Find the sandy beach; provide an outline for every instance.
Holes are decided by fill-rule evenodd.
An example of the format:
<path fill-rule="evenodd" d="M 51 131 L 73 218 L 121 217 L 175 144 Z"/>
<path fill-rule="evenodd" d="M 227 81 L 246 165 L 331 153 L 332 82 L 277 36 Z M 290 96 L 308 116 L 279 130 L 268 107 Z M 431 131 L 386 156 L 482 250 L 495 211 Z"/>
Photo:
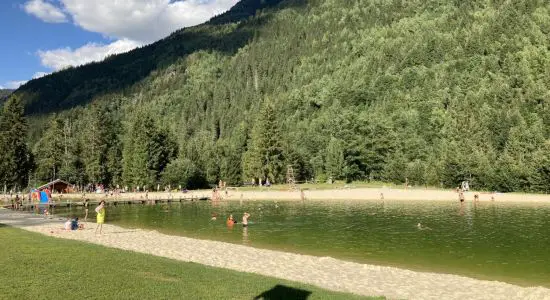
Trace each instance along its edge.
<path fill-rule="evenodd" d="M 380 188 L 348 188 L 326 189 L 308 189 L 303 191 L 306 200 L 373 200 L 428 201 L 458 201 L 458 193 L 451 190 L 423 189 L 399 189 L 382 187 Z M 84 195 L 80 194 L 54 194 L 52 198 L 56 201 L 80 200 L 87 198 L 93 201 L 98 201 L 102 199 L 111 200 L 170 200 L 209 198 L 213 195 L 211 190 L 197 190 L 184 193 L 180 192 L 123 193 L 116 195 L 111 195 L 88 193 Z M 301 200 L 301 191 L 288 191 L 266 188 L 260 188 L 256 190 L 233 188 L 228 188 L 227 193 L 223 191 L 219 192 L 223 200 L 277 200 L 284 201 Z M 479 195 L 479 201 L 486 202 L 491 201 L 517 203 L 550 203 L 550 195 L 540 194 L 512 193 L 495 193 L 470 191 L 464 193 L 466 202 L 474 201 L 474 195 Z"/>
<path fill-rule="evenodd" d="M 221 242 L 166 235 L 154 231 L 138 229 L 127 229 L 108 224 L 103 227 L 105 232 L 101 237 L 94 234 L 94 223 L 88 223 L 88 229 L 77 231 L 62 231 L 62 221 L 55 219 L 46 219 L 28 214 L 14 212 L 0 208 L 0 223 L 58 238 L 77 240 L 127 250 L 165 257 L 177 260 L 248 272 L 311 284 L 330 290 L 354 293 L 361 295 L 382 295 L 394 299 L 550 299 L 550 289 L 539 287 L 531 287 L 527 288 L 501 282 L 480 280 L 454 275 L 412 271 L 404 269 L 348 262 L 328 257 L 317 257 L 255 248 Z"/>

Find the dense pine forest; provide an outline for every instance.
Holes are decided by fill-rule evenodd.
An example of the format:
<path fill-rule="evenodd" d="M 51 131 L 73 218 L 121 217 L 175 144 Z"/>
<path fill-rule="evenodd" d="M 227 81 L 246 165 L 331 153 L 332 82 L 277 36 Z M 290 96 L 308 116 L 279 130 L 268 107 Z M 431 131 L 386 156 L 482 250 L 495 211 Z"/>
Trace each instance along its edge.
<path fill-rule="evenodd" d="M 260 178 L 283 183 L 287 165 L 292 165 L 299 180 L 313 179 L 372 180 L 454 188 L 463 180 L 470 180 L 470 187 L 481 190 L 550 192 L 550 2 L 542 0 L 432 0 L 412 1 L 390 0 L 321 0 L 285 1 L 251 0 L 238 3 L 232 10 L 202 25 L 183 29 L 154 44 L 92 64 L 68 69 L 31 81 L 17 90 L 3 108 L 0 148 L 3 161 L 14 161 L 11 167 L 4 163 L 2 173 L 24 168 L 15 175 L 1 178 L 9 186 L 41 183 L 59 177 L 78 184 L 95 183 L 135 186 L 167 184 L 198 188 L 222 180 L 234 185 Z M 19 133 L 27 131 L 26 146 L 6 136 L 5 132 Z M 24 124 L 19 130 L 9 129 L 8 118 Z M 9 158 L 15 144 L 24 158 Z M 24 108 L 26 119 L 19 118 Z"/>

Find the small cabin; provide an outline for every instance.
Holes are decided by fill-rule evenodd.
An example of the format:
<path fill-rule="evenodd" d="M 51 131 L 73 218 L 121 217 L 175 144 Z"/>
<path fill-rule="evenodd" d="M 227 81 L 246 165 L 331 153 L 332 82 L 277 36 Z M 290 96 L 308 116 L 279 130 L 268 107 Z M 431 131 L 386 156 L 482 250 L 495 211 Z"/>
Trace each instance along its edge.
<path fill-rule="evenodd" d="M 76 192 L 75 191 L 75 186 L 67 182 L 60 179 L 57 179 L 53 181 L 45 184 L 37 188 L 37 190 L 41 190 L 48 189 L 52 192 L 63 194 Z"/>

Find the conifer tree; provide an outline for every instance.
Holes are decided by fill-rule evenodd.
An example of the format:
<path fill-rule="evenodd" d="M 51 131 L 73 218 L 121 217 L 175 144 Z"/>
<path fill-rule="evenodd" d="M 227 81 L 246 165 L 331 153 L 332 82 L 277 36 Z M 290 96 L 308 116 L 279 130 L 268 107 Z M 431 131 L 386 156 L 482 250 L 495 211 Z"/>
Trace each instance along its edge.
<path fill-rule="evenodd" d="M 76 129 L 70 119 L 65 119 L 63 123 L 62 140 L 63 153 L 61 166 L 59 170 L 59 175 L 57 177 L 82 186 L 85 182 L 85 173 L 84 164 L 82 160 L 82 148 L 79 141 L 78 141 L 75 133 Z"/>
<path fill-rule="evenodd" d="M 153 119 L 148 114 L 138 113 L 134 118 L 128 129 L 127 138 L 124 142 L 122 179 L 125 183 L 135 187 L 136 186 L 145 187 L 150 189 L 158 183 L 165 168 L 176 156 L 177 146 L 168 133 L 158 128 Z"/>
<path fill-rule="evenodd" d="M 331 138 L 326 150 L 325 161 L 325 168 L 327 176 L 331 177 L 335 180 L 341 178 L 344 164 L 344 153 L 343 149 L 342 142 L 336 138 L 332 137 Z"/>
<path fill-rule="evenodd" d="M 51 120 L 43 136 L 37 144 L 35 148 L 35 154 L 38 167 L 36 171 L 38 179 L 42 181 L 48 181 L 56 179 L 60 176 L 60 170 L 63 164 L 64 153 L 65 153 L 63 138 L 63 123 L 61 119 L 54 115 Z"/>
<path fill-rule="evenodd" d="M 220 169 L 220 179 L 231 185 L 239 185 L 242 181 L 242 155 L 245 151 L 247 136 L 247 130 L 246 125 L 242 121 L 234 131 L 234 133 L 231 137 L 231 139 L 220 141 L 218 147 L 221 154 Z"/>
<path fill-rule="evenodd" d="M 23 105 L 18 97 L 12 95 L 4 105 L 0 117 L 0 183 L 4 185 L 8 188 L 13 188 L 17 186 L 19 189 L 27 186 L 29 174 L 33 168 L 33 158 L 28 148 L 25 140 L 27 136 L 28 125 L 24 115 Z"/>
<path fill-rule="evenodd" d="M 270 102 L 266 102 L 263 106 L 260 112 L 253 129 L 251 138 L 250 147 L 247 151 L 244 160 L 245 175 L 264 180 L 269 179 L 272 183 L 284 181 L 284 160 L 280 128 L 276 118 L 274 107 Z"/>
<path fill-rule="evenodd" d="M 534 157 L 533 161 L 534 171 L 529 178 L 531 189 L 533 191 L 541 191 L 546 193 L 550 193 L 550 141 L 546 141 L 546 143 L 533 155 Z"/>
<path fill-rule="evenodd" d="M 84 118 L 84 121 L 82 133 L 83 153 L 84 162 L 86 167 L 86 173 L 90 181 L 94 183 L 101 183 L 105 184 L 120 183 L 121 171 L 121 166 L 120 162 L 122 157 L 121 150 L 121 145 L 119 137 L 120 131 L 120 123 L 108 109 L 107 105 L 103 104 L 94 104 Z"/>

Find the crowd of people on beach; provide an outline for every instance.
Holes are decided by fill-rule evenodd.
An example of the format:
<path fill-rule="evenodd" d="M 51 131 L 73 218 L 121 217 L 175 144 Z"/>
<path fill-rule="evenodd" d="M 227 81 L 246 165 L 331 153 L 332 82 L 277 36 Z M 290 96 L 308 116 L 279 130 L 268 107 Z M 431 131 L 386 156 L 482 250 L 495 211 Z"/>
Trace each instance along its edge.
<path fill-rule="evenodd" d="M 89 208 L 91 204 L 88 198 L 83 197 L 82 205 L 84 209 L 83 223 L 80 222 L 78 217 L 74 216 L 66 219 L 63 228 L 66 231 L 84 229 L 85 224 L 87 224 L 89 215 Z M 96 221 L 95 234 L 103 235 L 103 227 L 106 217 L 106 200 L 101 200 L 95 209 L 96 217 Z M 234 218 L 233 214 L 230 214 L 225 221 L 226 225 L 229 229 L 233 228 L 235 224 L 242 224 L 243 230 L 248 230 L 250 214 L 248 212 L 244 212 L 241 219 Z M 221 181 L 212 189 L 212 199 L 213 205 L 226 198 L 222 193 L 228 196 L 227 186 L 225 182 Z M 470 190 L 467 182 L 461 182 L 463 183 L 454 190 L 457 193 L 459 202 L 462 206 L 466 200 L 466 193 Z M 16 210 L 20 209 L 23 205 L 23 198 L 17 194 L 12 199 L 12 208 Z M 472 201 L 476 203 L 480 201 L 480 194 L 474 191 Z M 432 230 L 422 224 L 418 223 L 416 227 L 420 230 Z M 46 206 L 43 211 L 45 217 L 51 216 L 48 209 L 52 206 Z M 302 201 L 306 200 L 304 190 L 300 189 L 299 194 Z M 217 214 L 212 214 L 211 221 L 217 221 Z M 384 200 L 384 193 L 380 193 L 380 199 Z M 490 195 L 493 202 L 495 199 L 493 194 Z M 146 196 L 149 190 L 145 190 Z M 241 204 L 243 198 L 241 193 Z M 99 186 L 100 191 L 103 187 Z M 141 190 L 138 187 L 137 191 Z M 93 187 L 98 188 L 98 186 Z"/>

